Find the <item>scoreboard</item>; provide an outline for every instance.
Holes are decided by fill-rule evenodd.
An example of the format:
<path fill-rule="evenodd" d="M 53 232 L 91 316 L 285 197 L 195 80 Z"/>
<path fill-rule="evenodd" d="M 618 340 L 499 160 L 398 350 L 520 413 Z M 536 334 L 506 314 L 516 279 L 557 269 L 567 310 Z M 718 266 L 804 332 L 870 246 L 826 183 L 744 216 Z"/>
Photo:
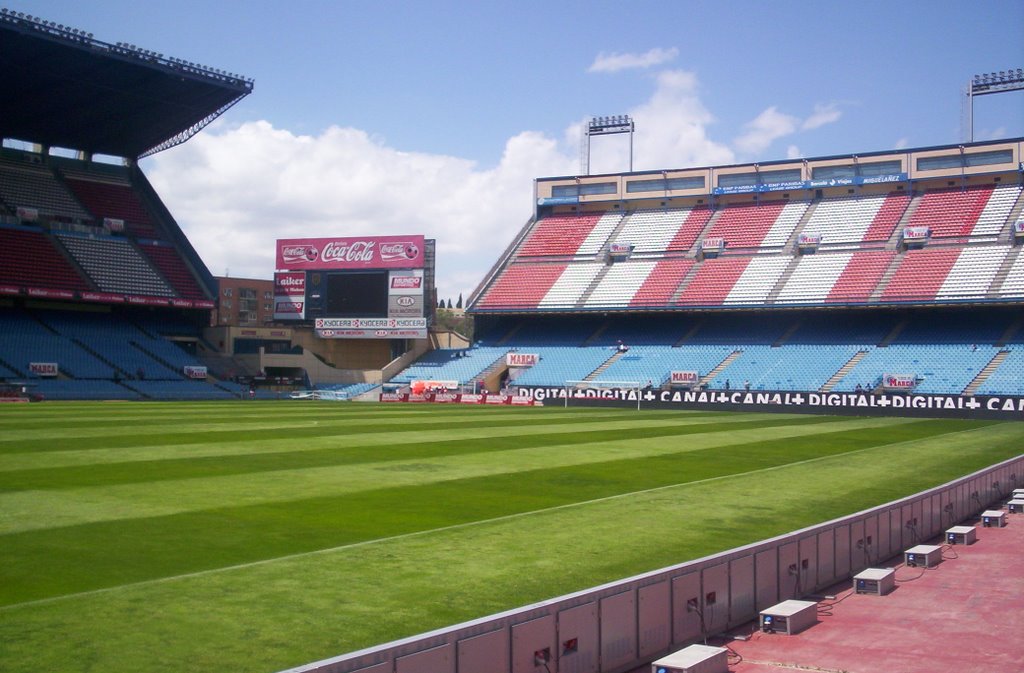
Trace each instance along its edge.
<path fill-rule="evenodd" d="M 419 235 L 379 237 L 302 239 L 278 240 L 275 279 L 275 320 L 313 323 L 322 338 L 426 338 L 428 318 L 433 314 L 433 241 Z"/>

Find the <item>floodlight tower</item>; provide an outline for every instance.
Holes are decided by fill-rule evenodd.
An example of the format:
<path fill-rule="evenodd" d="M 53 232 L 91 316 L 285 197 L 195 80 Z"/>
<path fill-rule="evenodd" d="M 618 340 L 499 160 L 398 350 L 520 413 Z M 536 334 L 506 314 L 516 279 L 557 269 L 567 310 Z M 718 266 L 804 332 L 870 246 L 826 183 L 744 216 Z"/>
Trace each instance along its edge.
<path fill-rule="evenodd" d="M 633 136 L 635 129 L 635 123 L 629 115 L 619 115 L 607 117 L 593 117 L 585 124 L 581 141 L 581 174 L 590 175 L 590 161 L 591 137 L 597 135 L 605 135 L 629 133 L 629 172 L 633 171 Z"/>
<path fill-rule="evenodd" d="M 986 95 L 1018 90 L 1024 90 L 1024 70 L 1020 68 L 1012 69 L 979 75 L 975 75 L 965 88 L 962 110 L 962 133 L 968 142 L 974 142 L 974 100 L 976 96 Z"/>

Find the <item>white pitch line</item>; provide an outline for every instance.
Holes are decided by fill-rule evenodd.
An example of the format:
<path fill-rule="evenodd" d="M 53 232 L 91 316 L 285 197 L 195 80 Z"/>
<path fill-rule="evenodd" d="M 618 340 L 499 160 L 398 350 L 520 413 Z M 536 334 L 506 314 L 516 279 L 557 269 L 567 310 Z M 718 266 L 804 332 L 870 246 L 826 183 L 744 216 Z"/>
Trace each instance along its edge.
<path fill-rule="evenodd" d="M 682 488 L 803 465 L 844 456 L 848 456 L 881 448 L 915 443 L 929 438 L 920 438 L 887 444 L 881 444 L 832 455 L 818 457 L 770 467 L 646 489 L 599 498 L 497 517 L 358 542 L 327 548 L 205 570 L 123 584 L 115 586 L 67 594 L 0 606 L 0 612 L 6 612 L 17 608 L 39 606 L 70 599 L 104 594 L 137 587 L 152 585 L 247 569 L 280 562 L 315 556 L 445 532 L 512 520 L 631 497 L 678 488 Z M 958 431 L 941 435 L 945 437 L 979 431 L 988 426 Z"/>

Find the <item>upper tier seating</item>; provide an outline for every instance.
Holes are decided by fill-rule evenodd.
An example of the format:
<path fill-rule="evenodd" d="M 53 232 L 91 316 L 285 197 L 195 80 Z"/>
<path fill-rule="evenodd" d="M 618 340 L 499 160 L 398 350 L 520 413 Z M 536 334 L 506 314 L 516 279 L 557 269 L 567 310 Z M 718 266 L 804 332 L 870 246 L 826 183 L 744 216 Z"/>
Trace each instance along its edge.
<path fill-rule="evenodd" d="M 865 242 L 879 242 L 888 240 L 906 209 L 910 199 L 909 195 L 901 193 L 892 193 L 887 195 L 854 196 L 821 200 L 815 207 L 802 233 L 810 235 L 817 234 L 821 236 L 821 246 L 827 246 L 842 244 L 859 244 Z"/>
<path fill-rule="evenodd" d="M 501 272 L 500 276 L 493 282 L 479 304 L 480 308 L 535 308 L 566 269 L 567 264 L 545 264 L 513 263 Z"/>
<path fill-rule="evenodd" d="M 693 208 L 639 209 L 629 214 L 622 228 L 612 243 L 629 244 L 633 246 L 633 254 L 638 255 L 651 252 L 676 251 L 685 251 L 690 249 L 711 216 L 712 210 L 702 207 Z"/>
<path fill-rule="evenodd" d="M 585 301 L 586 307 L 615 306 L 629 305 L 632 299 L 657 265 L 655 261 L 637 260 L 613 264 Z"/>
<path fill-rule="evenodd" d="M 698 269 L 692 280 L 688 283 L 676 302 L 681 305 L 721 305 L 729 294 L 750 262 L 750 258 L 744 257 L 724 257 L 705 260 Z"/>
<path fill-rule="evenodd" d="M 896 255 L 895 251 L 881 250 L 879 251 L 864 251 L 854 253 L 833 285 L 826 299 L 826 303 L 854 303 L 867 302 L 892 262 Z"/>
<path fill-rule="evenodd" d="M 788 256 L 754 257 L 744 270 L 734 286 L 726 297 L 723 303 L 751 305 L 764 303 L 775 286 L 792 259 Z"/>
<path fill-rule="evenodd" d="M 924 226 L 930 228 L 932 238 L 994 236 L 1000 232 L 1021 190 L 1020 185 L 1001 185 L 938 190 L 925 192 L 909 222 L 910 226 Z"/>
<path fill-rule="evenodd" d="M 120 219 L 124 221 L 128 232 L 136 236 L 152 238 L 159 238 L 158 228 L 128 182 L 117 181 L 114 177 L 101 179 L 82 172 L 65 170 L 64 174 L 68 185 L 82 203 L 100 220 L 107 218 Z"/>
<path fill-rule="evenodd" d="M 517 253 L 518 257 L 539 256 L 596 255 L 603 246 L 612 232 L 622 219 L 622 213 L 611 212 L 603 214 L 559 215 L 548 216 L 537 221 L 525 241 L 519 248 Z"/>
<path fill-rule="evenodd" d="M 42 166 L 0 157 L 0 199 L 14 210 L 19 207 L 36 208 L 40 214 L 68 220 L 88 221 L 93 218 L 81 206 L 67 189 L 60 183 L 49 169 Z"/>
<path fill-rule="evenodd" d="M 853 253 L 820 253 L 802 256 L 797 265 L 774 301 L 779 304 L 812 303 L 821 303 L 826 300 L 852 257 Z"/>
<path fill-rule="evenodd" d="M 720 211 L 706 238 L 721 238 L 725 240 L 727 250 L 739 248 L 781 247 L 787 242 L 809 205 L 807 201 L 796 202 L 772 202 L 749 205 L 735 205 L 727 207 Z"/>
<path fill-rule="evenodd" d="M 89 237 L 58 232 L 57 237 L 96 284 L 99 289 L 106 292 L 140 295 L 159 296 L 174 296 L 174 291 L 153 269 L 128 240 L 105 236 Z"/>
<path fill-rule="evenodd" d="M 1013 297 L 1024 297 L 1024 255 L 1018 250 L 1017 256 L 1013 263 L 1007 276 L 1002 283 L 998 291 L 1000 297 L 1010 298 Z"/>
<path fill-rule="evenodd" d="M 11 228 L 0 226 L 0 284 L 77 291 L 87 291 L 91 289 L 89 285 L 53 245 L 48 237 L 40 231 L 23 227 Z"/>
<path fill-rule="evenodd" d="M 138 247 L 171 284 L 180 297 L 188 299 L 205 299 L 205 296 L 195 279 L 176 250 L 170 245 L 155 241 L 138 241 Z"/>
<path fill-rule="evenodd" d="M 602 262 L 581 263 L 569 264 L 537 305 L 542 308 L 562 307 L 567 308 L 574 307 L 580 300 L 587 289 L 606 264 Z"/>
<path fill-rule="evenodd" d="M 685 259 L 668 259 L 659 261 L 638 289 L 628 304 L 635 307 L 667 305 L 685 277 L 691 270 L 695 264 L 695 260 Z"/>
<path fill-rule="evenodd" d="M 882 295 L 882 300 L 932 300 L 983 299 L 1009 250 L 1009 246 L 982 246 L 962 248 L 929 248 L 907 252 Z"/>

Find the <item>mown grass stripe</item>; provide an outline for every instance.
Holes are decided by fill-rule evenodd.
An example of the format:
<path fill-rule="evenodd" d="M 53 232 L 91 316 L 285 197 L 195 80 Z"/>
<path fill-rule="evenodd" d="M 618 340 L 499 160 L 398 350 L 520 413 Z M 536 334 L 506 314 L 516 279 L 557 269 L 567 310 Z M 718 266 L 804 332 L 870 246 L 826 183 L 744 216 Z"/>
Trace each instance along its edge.
<path fill-rule="evenodd" d="M 308 551 L 525 512 L 544 510 L 555 506 L 794 463 L 904 441 L 948 434 L 975 426 L 959 422 L 936 424 L 918 422 L 884 429 L 869 428 L 731 445 L 721 448 L 583 464 L 570 469 L 550 468 L 511 472 L 407 486 L 385 487 L 350 494 L 194 512 L 165 517 L 118 521 L 8 535 L 0 539 L 10 555 L 0 593 L 0 603 L 16 602 L 19 597 L 38 597 L 131 582 Z M 202 559 L 193 554 L 195 548 L 203 549 Z"/>
<path fill-rule="evenodd" d="M 436 435 L 423 428 L 416 432 L 420 441 L 389 448 L 383 457 L 379 446 L 359 447 L 356 432 L 333 435 L 355 442 L 355 446 L 344 443 L 333 448 L 225 456 L 175 458 L 129 463 L 108 464 L 12 471 L 0 471 L 0 493 L 21 490 L 48 490 L 231 475 L 345 465 L 392 460 L 424 459 L 471 453 L 485 453 L 541 446 L 568 446 L 606 440 L 611 432 L 617 440 L 678 437 L 720 430 L 719 423 L 712 421 L 696 424 L 692 423 L 644 424 L 616 421 L 587 425 L 596 429 L 583 430 L 560 422 L 556 427 L 561 431 L 533 435 L 509 434 L 504 431 L 506 424 L 479 426 L 494 429 L 485 442 L 478 438 L 431 441 Z M 810 416 L 797 419 L 772 419 L 730 422 L 730 430 L 818 424 L 836 422 L 835 418 Z M 467 428 L 461 424 L 458 433 L 463 433 Z M 452 431 L 444 430 L 443 435 L 456 434 Z"/>
<path fill-rule="evenodd" d="M 860 419 L 833 418 L 829 424 L 799 424 L 771 428 L 731 429 L 686 436 L 683 445 L 658 437 L 627 440 L 613 439 L 565 447 L 546 445 L 489 452 L 436 457 L 430 460 L 395 460 L 382 453 L 380 462 L 338 467 L 312 468 L 233 476 L 213 477 L 47 491 L 25 491 L 0 494 L 0 532 L 5 533 L 87 523 L 173 514 L 240 504 L 252 504 L 372 490 L 386 477 L 392 485 L 412 485 L 528 469 L 567 468 L 590 462 L 690 451 L 761 440 L 766 434 L 778 438 L 803 436 L 848 429 L 883 428 L 914 422 L 910 419 L 886 418 Z"/>

